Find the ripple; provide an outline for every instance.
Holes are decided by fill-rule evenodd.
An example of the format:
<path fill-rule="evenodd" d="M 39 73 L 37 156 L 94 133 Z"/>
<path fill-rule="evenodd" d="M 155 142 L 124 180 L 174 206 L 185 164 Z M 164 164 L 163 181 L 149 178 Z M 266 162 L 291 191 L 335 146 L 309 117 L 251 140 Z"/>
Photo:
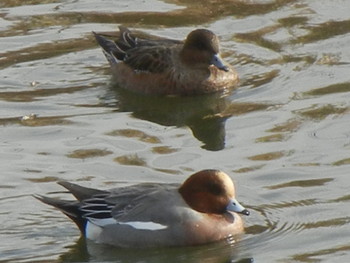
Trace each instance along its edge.
<path fill-rule="evenodd" d="M 161 142 L 159 138 L 158 137 L 149 135 L 139 130 L 131 129 L 120 129 L 118 130 L 114 130 L 110 132 L 106 133 L 106 135 L 115 136 L 120 136 L 128 138 L 136 138 L 143 142 L 152 143 L 152 144 L 156 144 Z"/>
<path fill-rule="evenodd" d="M 314 105 L 310 107 L 296 111 L 300 116 L 318 121 L 322 120 L 329 116 L 330 115 L 339 115 L 345 113 L 347 109 L 346 107 L 341 107 L 330 104 L 325 104 L 327 105 Z"/>
<path fill-rule="evenodd" d="M 347 262 L 350 255 L 348 231 L 349 181 L 348 171 L 350 142 L 349 107 L 350 88 L 348 75 L 349 55 L 349 0 L 297 1 L 288 0 L 256 1 L 206 1 L 205 5 L 200 1 L 137 1 L 121 0 L 93 1 L 89 0 L 71 1 L 44 0 L 24 1 L 2 0 L 0 18 L 1 54 L 0 62 L 1 74 L 1 155 L 3 163 L 1 178 L 0 213 L 3 231 L 8 234 L 2 236 L 0 261 L 21 262 L 72 262 L 206 262 L 251 262 L 253 255 L 257 262 Z M 100 186 L 115 181 L 125 183 L 158 181 L 173 182 L 204 165 L 210 165 L 235 172 L 240 186 L 243 181 L 253 189 L 244 200 L 252 204 L 250 216 L 246 218 L 246 234 L 231 246 L 218 244 L 192 248 L 164 249 L 149 251 L 98 248 L 77 242 L 79 231 L 58 212 L 40 206 L 29 197 L 31 193 L 56 190 L 55 184 L 45 182 L 60 180 L 88 180 Z M 192 97 L 156 98 L 118 91 L 112 84 L 108 65 L 92 36 L 91 31 L 115 30 L 116 24 L 123 24 L 133 29 L 137 28 L 153 35 L 183 38 L 193 27 L 204 27 L 216 32 L 221 40 L 223 57 L 236 66 L 241 78 L 241 86 L 231 94 Z M 66 154 L 80 149 L 112 150 L 114 154 L 88 159 L 67 158 Z M 105 133 L 120 131 L 112 136 Z M 247 160 L 250 155 L 258 161 Z M 292 168 L 293 172 L 280 172 Z M 93 158 L 94 150 L 88 156 Z"/>
<path fill-rule="evenodd" d="M 72 152 L 66 155 L 69 158 L 85 159 L 88 158 L 100 157 L 112 154 L 113 152 L 108 150 L 102 149 L 78 149 L 80 150 L 75 150 Z"/>
<path fill-rule="evenodd" d="M 343 82 L 345 83 L 340 83 L 334 84 L 319 88 L 310 90 L 310 91 L 304 93 L 305 96 L 319 96 L 337 93 L 343 93 L 350 92 L 350 82 Z"/>
<path fill-rule="evenodd" d="M 249 208 L 253 215 L 258 217 L 258 223 L 246 227 L 246 235 L 239 246 L 251 249 L 263 246 L 268 243 L 269 244 L 281 242 L 290 236 L 301 232 L 313 226 L 316 228 L 322 226 L 322 222 L 318 222 L 315 218 L 311 219 L 316 221 L 309 222 L 305 222 L 302 211 L 307 210 L 311 207 L 323 203 L 313 199 L 306 199 L 304 200 L 300 200 L 288 202 L 281 202 L 261 205 L 257 207 L 249 207 Z M 337 222 L 340 224 L 345 223 L 344 219 Z"/>
<path fill-rule="evenodd" d="M 280 184 L 269 186 L 268 186 L 265 188 L 272 189 L 277 189 L 289 187 L 308 187 L 321 186 L 325 184 L 334 180 L 334 178 L 321 178 L 323 179 L 318 179 L 302 180 L 298 180 Z"/>
<path fill-rule="evenodd" d="M 340 121 L 330 123 L 325 125 L 318 129 L 310 132 L 308 136 L 323 140 L 325 140 L 346 139 L 350 137 L 350 130 L 347 125 L 346 125 L 344 120 L 338 120 Z"/>

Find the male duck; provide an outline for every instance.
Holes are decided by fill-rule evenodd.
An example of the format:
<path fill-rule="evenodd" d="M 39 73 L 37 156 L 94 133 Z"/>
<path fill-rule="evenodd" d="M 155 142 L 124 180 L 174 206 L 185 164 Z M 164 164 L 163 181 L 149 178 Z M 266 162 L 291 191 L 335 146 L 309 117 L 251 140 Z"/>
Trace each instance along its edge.
<path fill-rule="evenodd" d="M 197 29 L 191 32 L 184 41 L 168 39 L 159 39 L 155 40 L 136 38 L 126 27 L 120 27 L 120 36 L 115 42 L 106 38 L 102 34 L 94 33 L 96 39 L 98 43 L 102 48 L 112 68 L 112 72 L 115 77 L 117 84 L 124 88 L 138 92 L 147 94 L 166 95 L 187 95 L 211 93 L 228 89 L 234 87 L 238 82 L 238 76 L 233 67 L 226 63 L 220 58 L 219 51 L 219 41 L 217 36 L 211 31 L 204 29 Z"/>
<path fill-rule="evenodd" d="M 243 232 L 243 221 L 237 213 L 249 215 L 249 211 L 244 208 L 235 198 L 235 189 L 232 180 L 226 173 L 216 170 L 203 170 L 190 176 L 182 185 L 172 184 L 161 184 L 145 183 L 127 187 L 123 187 L 107 191 L 88 188 L 67 182 L 58 183 L 70 191 L 77 200 L 73 201 L 60 200 L 39 195 L 35 197 L 43 202 L 59 209 L 76 223 L 84 236 L 99 243 L 108 244 L 120 247 L 141 247 L 184 246 L 197 245 L 231 238 L 235 235 Z"/>

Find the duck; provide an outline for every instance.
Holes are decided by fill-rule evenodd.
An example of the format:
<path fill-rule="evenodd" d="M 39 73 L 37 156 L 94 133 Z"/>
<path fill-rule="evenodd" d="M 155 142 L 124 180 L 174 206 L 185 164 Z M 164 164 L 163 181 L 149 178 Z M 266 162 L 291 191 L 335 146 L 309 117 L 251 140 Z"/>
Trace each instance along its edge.
<path fill-rule="evenodd" d="M 77 200 L 71 201 L 58 199 L 40 195 L 34 195 L 37 199 L 60 210 L 77 224 L 82 236 L 97 243 L 111 245 L 117 247 L 141 248 L 156 247 L 192 246 L 210 243 L 222 240 L 229 240 L 244 233 L 244 223 L 239 214 L 250 215 L 249 211 L 236 200 L 234 182 L 224 171 L 209 169 L 194 173 L 181 184 L 151 183 L 141 183 L 129 186 L 116 188 L 111 190 L 100 190 L 81 186 L 65 181 L 57 183 L 69 191 Z"/>
<path fill-rule="evenodd" d="M 116 40 L 112 40 L 102 33 L 93 32 L 97 43 L 101 46 L 106 57 L 111 67 L 112 73 L 118 86 L 138 93 L 156 95 L 177 95 L 181 96 L 213 93 L 220 91 L 227 91 L 237 86 L 239 79 L 236 69 L 221 58 L 219 50 L 219 39 L 213 32 L 207 29 L 196 29 L 189 33 L 184 41 L 165 38 L 152 39 L 135 37 L 127 27 L 119 26 L 119 38 Z"/>

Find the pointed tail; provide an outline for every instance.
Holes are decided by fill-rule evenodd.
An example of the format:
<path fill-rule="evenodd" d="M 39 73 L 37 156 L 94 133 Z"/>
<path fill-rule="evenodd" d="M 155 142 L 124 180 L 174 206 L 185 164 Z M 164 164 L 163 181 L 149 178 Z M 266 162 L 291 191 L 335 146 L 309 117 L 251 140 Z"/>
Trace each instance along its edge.
<path fill-rule="evenodd" d="M 80 202 L 79 201 L 75 201 L 61 200 L 44 196 L 40 195 L 33 195 L 33 197 L 39 200 L 44 203 L 54 207 L 58 209 L 71 219 L 78 227 L 83 235 L 85 235 L 85 230 L 87 221 L 83 216 L 82 212 L 79 209 Z"/>

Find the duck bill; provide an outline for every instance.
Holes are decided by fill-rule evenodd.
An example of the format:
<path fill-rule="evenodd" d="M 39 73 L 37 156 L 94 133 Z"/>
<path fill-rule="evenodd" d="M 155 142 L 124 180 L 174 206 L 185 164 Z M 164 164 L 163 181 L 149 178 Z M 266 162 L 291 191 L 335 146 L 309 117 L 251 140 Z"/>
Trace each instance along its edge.
<path fill-rule="evenodd" d="M 232 198 L 229 203 L 226 209 L 228 210 L 226 211 L 230 211 L 246 215 L 248 216 L 251 213 L 243 206 L 234 198 Z"/>
<path fill-rule="evenodd" d="M 221 58 L 218 54 L 214 54 L 216 55 L 213 55 L 211 62 L 211 64 L 217 67 L 218 69 L 223 70 L 227 72 L 229 71 L 229 68 L 226 66 Z"/>

